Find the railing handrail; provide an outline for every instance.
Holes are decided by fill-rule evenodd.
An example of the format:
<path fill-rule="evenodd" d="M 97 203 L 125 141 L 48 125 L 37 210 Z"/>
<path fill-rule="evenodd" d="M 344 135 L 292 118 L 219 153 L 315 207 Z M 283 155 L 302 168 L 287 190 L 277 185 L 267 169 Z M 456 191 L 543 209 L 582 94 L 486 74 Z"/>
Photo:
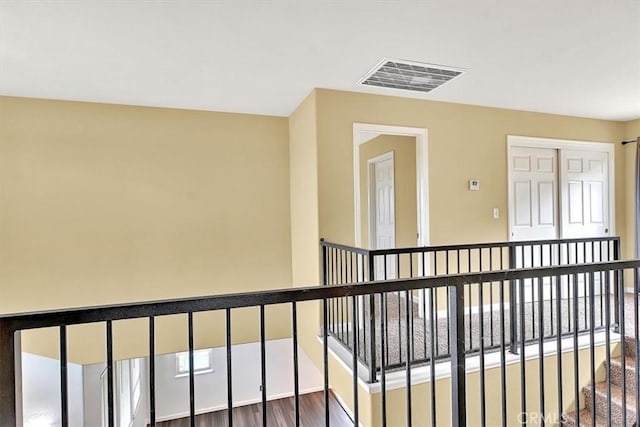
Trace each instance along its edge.
<path fill-rule="evenodd" d="M 573 238 L 556 239 L 536 240 L 505 241 L 476 243 L 452 244 L 442 245 L 432 245 L 383 249 L 367 249 L 328 241 L 321 239 L 321 246 L 344 250 L 364 255 L 370 255 L 375 256 L 413 253 L 432 252 L 451 250 L 485 249 L 488 248 L 508 248 L 524 246 L 532 246 L 560 244 L 586 243 L 595 242 L 616 242 L 620 241 L 620 236 L 607 236 L 603 237 Z"/>
<path fill-rule="evenodd" d="M 108 321 L 113 320 L 120 320 L 228 309 L 263 306 L 350 296 L 356 296 L 423 289 L 450 287 L 478 283 L 483 283 L 597 272 L 602 272 L 634 268 L 640 268 L 640 258 L 635 260 L 615 261 L 522 269 L 499 270 L 488 272 L 453 274 L 430 277 L 420 277 L 356 283 L 331 286 L 315 286 L 207 296 L 88 307 L 59 309 L 46 311 L 0 315 L 0 324 L 11 331 Z"/>

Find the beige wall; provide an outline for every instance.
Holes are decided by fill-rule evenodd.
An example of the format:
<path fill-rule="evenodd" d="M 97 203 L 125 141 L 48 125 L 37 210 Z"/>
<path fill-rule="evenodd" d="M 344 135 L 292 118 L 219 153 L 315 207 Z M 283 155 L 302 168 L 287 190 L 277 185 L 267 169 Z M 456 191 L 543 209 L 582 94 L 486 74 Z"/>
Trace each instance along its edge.
<path fill-rule="evenodd" d="M 493 426 L 501 425 L 502 415 L 501 374 L 499 368 L 489 368 L 485 372 L 486 425 Z M 547 425 L 557 425 L 559 415 L 557 390 L 558 386 L 557 356 L 544 357 L 544 394 Z M 507 365 L 506 373 L 507 425 L 512 426 L 522 425 L 517 418 L 521 411 L 521 363 Z M 526 383 L 526 403 L 527 413 L 532 414 L 530 425 L 539 425 L 540 404 L 539 359 L 525 361 Z M 431 384 L 426 382 L 412 386 L 412 410 L 413 424 L 417 426 L 431 425 Z M 478 371 L 467 374 L 466 378 L 467 418 L 469 425 L 480 425 L 480 376 Z M 437 425 L 451 425 L 451 387 L 450 378 L 436 379 L 436 413 Z M 406 392 L 404 388 L 387 391 L 387 425 L 398 426 L 406 424 Z M 563 382 L 563 412 L 573 412 L 575 405 L 573 365 L 573 352 L 567 352 L 562 355 Z M 581 349 L 579 353 L 579 380 L 580 390 L 590 383 L 590 372 L 589 349 Z M 598 346 L 595 351 L 596 361 L 596 382 L 603 381 L 605 377 L 604 363 L 606 355 L 604 346 Z M 370 406 L 373 412 L 370 416 L 372 421 L 371 426 L 381 425 L 381 397 L 379 393 L 372 396 Z M 580 407 L 585 408 L 584 395 L 580 395 Z M 617 347 L 612 350 L 612 356 L 619 355 Z"/>
<path fill-rule="evenodd" d="M 287 287 L 291 286 L 288 119 L 275 117 L 12 98 L 0 97 L 0 313 L 160 299 Z M 83 332 L 77 327 L 71 331 L 71 358 L 80 363 L 90 363 L 102 357 L 104 344 L 97 338 L 103 335 L 102 327 Z M 184 315 L 179 322 L 159 318 L 159 352 L 186 346 L 186 323 Z M 131 321 L 135 326 L 116 324 L 116 330 L 129 330 L 119 345 L 123 355 L 145 351 L 145 323 Z M 222 344 L 222 330 L 211 326 L 216 317 L 197 315 L 196 327 L 198 345 Z M 256 341 L 258 326 L 247 328 L 249 319 L 257 319 L 256 311 L 240 310 L 234 314 L 236 340 Z M 288 308 L 270 308 L 267 312 L 270 337 L 289 335 Z M 46 338 L 24 340 L 25 349 L 45 353 Z"/>
<path fill-rule="evenodd" d="M 625 191 L 625 196 L 626 204 L 625 208 L 627 223 L 627 234 L 628 238 L 625 241 L 625 247 L 627 256 L 632 257 L 635 253 L 634 232 L 635 234 L 635 202 L 636 198 L 635 187 L 635 159 L 637 147 L 636 143 L 632 143 L 624 145 L 625 165 L 625 181 L 627 184 Z M 624 140 L 632 140 L 640 137 L 640 119 L 626 122 Z"/>
<path fill-rule="evenodd" d="M 318 164 L 320 224 L 320 232 L 325 238 L 351 244 L 354 236 L 353 205 L 352 129 L 355 122 L 428 128 L 429 142 L 430 244 L 439 244 L 507 240 L 507 177 L 506 145 L 507 134 L 615 143 L 616 226 L 618 235 L 625 236 L 625 166 L 623 150 L 619 142 L 625 131 L 625 123 L 421 100 L 319 89 L 316 93 L 317 101 Z M 480 179 L 481 191 L 468 191 L 468 181 L 472 178 Z M 502 212 L 499 220 L 492 219 L 492 210 L 495 206 Z"/>
<path fill-rule="evenodd" d="M 292 281 L 294 287 L 319 285 L 320 261 L 318 218 L 317 173 L 317 162 L 316 109 L 315 92 L 312 92 L 302 103 L 291 116 L 289 120 L 290 188 L 292 267 Z M 316 301 L 301 303 L 298 312 L 300 345 L 319 368 L 323 365 L 321 347 L 317 339 L 319 323 L 320 304 Z"/>
<path fill-rule="evenodd" d="M 320 269 L 318 222 L 317 172 L 317 143 L 316 128 L 317 124 L 315 92 L 312 92 L 289 118 L 289 132 L 290 174 L 289 178 L 290 192 L 292 271 L 293 286 L 317 285 Z"/>
<path fill-rule="evenodd" d="M 393 152 L 394 158 L 395 225 L 396 247 L 410 247 L 416 245 L 417 225 L 416 158 L 416 146 L 415 137 L 392 135 L 380 135 L 359 146 L 360 170 L 361 235 L 362 247 L 369 247 L 369 201 L 368 197 L 369 191 L 369 160 L 386 153 Z"/>

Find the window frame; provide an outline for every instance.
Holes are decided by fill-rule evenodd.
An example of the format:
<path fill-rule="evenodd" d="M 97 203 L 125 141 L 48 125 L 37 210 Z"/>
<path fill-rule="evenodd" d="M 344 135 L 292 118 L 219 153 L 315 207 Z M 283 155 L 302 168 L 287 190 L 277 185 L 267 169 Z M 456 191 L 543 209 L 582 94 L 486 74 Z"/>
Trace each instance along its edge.
<path fill-rule="evenodd" d="M 213 349 L 200 349 L 193 351 L 194 355 L 194 375 L 198 375 L 203 374 L 210 373 L 214 372 L 213 365 Z M 189 351 L 183 352 L 175 353 L 175 361 L 176 365 L 175 376 L 176 378 L 185 377 L 189 375 Z M 196 354 L 204 354 L 205 352 L 207 355 L 207 365 L 202 367 L 198 367 L 196 358 Z M 182 364 L 180 359 L 183 357 L 187 359 Z M 185 365 L 186 369 L 181 369 L 181 365 Z"/>

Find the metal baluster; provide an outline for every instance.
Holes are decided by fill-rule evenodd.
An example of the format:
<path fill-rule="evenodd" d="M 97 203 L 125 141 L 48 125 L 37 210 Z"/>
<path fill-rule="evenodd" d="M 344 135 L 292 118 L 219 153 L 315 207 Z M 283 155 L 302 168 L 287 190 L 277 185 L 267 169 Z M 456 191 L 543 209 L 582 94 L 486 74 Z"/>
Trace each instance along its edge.
<path fill-rule="evenodd" d="M 580 392 L 579 370 L 578 339 L 578 286 L 578 277 L 575 273 L 571 276 L 572 280 L 572 291 L 574 309 L 573 310 L 573 324 L 574 322 L 573 334 L 574 378 L 574 402 L 579 402 Z M 576 417 L 576 425 L 580 426 L 580 411 L 577 404 L 575 413 Z"/>
<path fill-rule="evenodd" d="M 611 314 L 611 306 L 608 301 L 605 305 L 605 320 L 606 324 L 605 329 L 605 348 L 606 366 L 611 367 Z M 607 373 L 606 377 L 607 399 L 607 425 L 613 425 L 612 410 L 612 386 L 610 373 Z M 605 294 L 608 300 L 611 294 L 610 283 L 610 274 L 605 274 Z"/>
<path fill-rule="evenodd" d="M 385 309 L 384 313 L 385 319 L 385 325 L 388 325 L 388 305 L 387 307 L 388 301 L 385 293 Z M 386 258 L 387 257 L 383 258 L 384 263 L 383 267 L 384 279 L 387 280 L 387 265 Z M 389 334 L 388 327 L 385 327 L 384 331 L 386 343 L 387 342 L 388 344 L 389 340 Z M 389 361 L 389 349 L 387 345 L 386 350 L 386 358 L 387 364 Z M 382 332 L 381 330 L 381 334 L 382 336 Z"/>
<path fill-rule="evenodd" d="M 468 319 L 469 341 L 468 347 L 471 351 L 473 348 L 473 337 L 472 316 L 473 318 L 472 309 L 472 290 L 473 284 L 467 284 L 468 300 L 469 298 L 468 305 Z M 468 261 L 467 272 L 471 272 L 471 250 L 468 248 L 467 253 Z M 457 272 L 460 273 L 460 271 Z"/>
<path fill-rule="evenodd" d="M 451 355 L 450 329 L 451 325 L 451 321 L 450 317 L 451 315 L 448 311 L 450 304 L 450 296 L 448 290 L 446 293 L 446 309 L 447 311 L 445 316 L 447 329 L 446 340 L 446 354 Z M 450 274 L 449 259 L 449 249 L 446 252 L 446 263 L 445 274 Z M 439 356 L 439 334 L 435 334 L 437 353 Z M 437 296 L 435 300 L 435 304 L 436 316 L 438 313 L 438 300 Z"/>
<path fill-rule="evenodd" d="M 485 395 L 486 397 L 485 382 L 485 364 L 484 323 L 484 316 L 483 305 L 484 301 L 483 294 L 483 289 L 484 283 L 479 283 L 478 289 L 479 297 L 479 304 L 478 308 L 479 312 L 479 327 L 480 331 L 479 336 L 480 366 L 480 385 L 481 407 L 481 425 L 485 427 L 486 421 L 486 402 Z M 480 254 L 480 261 L 481 259 L 481 252 Z"/>
<path fill-rule="evenodd" d="M 149 319 L 149 391 L 150 421 L 149 423 L 150 427 L 155 427 L 156 423 L 156 411 L 155 374 L 155 319 L 152 315 Z"/>
<path fill-rule="evenodd" d="M 554 334 L 554 312 L 553 308 L 554 304 L 554 295 L 553 278 L 551 277 L 549 278 L 550 282 L 549 286 L 550 294 L 549 312 L 550 322 L 550 336 L 552 337 Z M 548 244 L 549 252 L 548 250 L 549 259 L 549 265 L 553 267 L 553 244 Z M 557 304 L 560 300 L 558 295 L 556 295 L 556 300 Z"/>
<path fill-rule="evenodd" d="M 568 328 L 567 332 L 570 333 L 572 330 L 572 323 L 575 328 L 575 324 L 573 322 L 573 318 L 572 311 L 575 307 L 572 308 L 571 299 L 573 294 L 571 290 L 570 284 L 571 280 L 570 276 L 567 276 L 567 300 Z M 566 256 L 567 264 L 570 264 L 569 259 L 570 255 L 568 243 L 564 245 L 566 252 Z"/>
<path fill-rule="evenodd" d="M 382 427 L 386 427 L 387 417 L 386 387 L 386 365 L 388 361 L 388 357 L 386 357 L 387 339 L 381 332 L 381 406 L 381 411 Z M 381 314 L 380 318 L 381 324 L 381 331 L 387 331 L 387 309 L 386 294 L 381 293 L 380 298 Z"/>
<path fill-rule="evenodd" d="M 232 372 L 232 340 L 231 309 L 227 308 L 225 311 L 226 321 L 225 319 L 226 333 L 226 363 L 227 385 L 227 406 L 228 426 L 233 427 L 233 390 L 232 385 L 233 381 Z"/>
<path fill-rule="evenodd" d="M 195 386 L 194 363 L 194 352 L 193 329 L 193 313 L 189 311 L 188 316 L 188 348 L 189 370 L 189 392 L 190 424 L 191 427 L 195 427 Z"/>
<path fill-rule="evenodd" d="M 605 299 L 603 289 L 603 285 L 604 277 L 606 273 L 604 272 L 600 272 L 599 286 L 600 290 L 600 326 L 605 326 L 604 319 L 604 307 Z M 599 262 L 603 262 L 602 245 L 603 242 L 599 242 L 598 248 L 598 255 L 599 253 L 598 260 Z M 607 295 L 606 301 L 608 301 L 608 297 Z"/>
<path fill-rule="evenodd" d="M 267 425 L 268 418 L 267 407 L 266 370 L 266 345 L 265 322 L 265 306 L 260 304 L 260 345 L 261 367 L 261 387 L 262 409 L 262 418 L 263 426 Z"/>
<path fill-rule="evenodd" d="M 461 285 L 451 286 L 448 293 L 452 293 L 450 301 L 449 313 L 452 313 L 453 324 L 450 332 L 451 336 L 450 341 L 453 345 L 451 347 L 451 379 L 452 401 L 452 424 L 459 427 L 466 427 L 466 377 L 465 354 L 464 331 L 464 311 L 465 299 L 464 286 L 460 284 Z"/>
<path fill-rule="evenodd" d="M 401 314 L 401 292 L 397 290 L 396 294 L 397 298 L 397 323 L 398 339 L 399 359 L 398 363 L 401 364 L 403 360 L 402 358 L 403 352 L 401 326 L 402 317 Z M 396 254 L 395 260 L 396 264 L 396 279 L 399 275 L 399 270 L 400 272 L 399 263 L 399 258 Z M 405 356 L 408 358 L 408 355 Z"/>
<path fill-rule="evenodd" d="M 114 377 L 113 360 L 113 340 L 112 321 L 107 319 L 106 324 L 106 341 L 107 363 L 107 407 L 108 427 L 115 427 L 114 404 L 114 385 L 113 381 Z"/>
<path fill-rule="evenodd" d="M 60 380 L 61 402 L 61 424 L 63 427 L 67 427 L 69 423 L 68 412 L 68 386 L 67 363 L 67 333 L 66 326 L 63 325 L 59 327 L 60 341 Z"/>
<path fill-rule="evenodd" d="M 532 334 L 531 339 L 534 340 L 536 336 L 535 332 L 536 318 L 536 313 L 534 301 L 535 301 L 535 284 L 534 279 L 529 279 L 531 283 L 531 324 Z M 534 246 L 529 244 L 530 250 L 530 259 L 531 263 L 530 266 L 532 269 L 535 265 L 534 258 Z M 524 308 L 524 298 L 522 302 Z"/>
<path fill-rule="evenodd" d="M 628 354 L 627 344 L 625 338 L 626 332 L 625 297 L 624 284 L 622 278 L 624 275 L 624 271 L 620 271 L 619 275 L 621 279 L 618 282 L 619 289 L 618 293 L 619 297 L 618 301 L 619 309 L 619 315 L 620 331 L 621 337 L 620 344 L 621 348 L 622 378 L 622 410 L 623 426 L 627 427 L 627 393 L 626 362 L 626 358 Z"/>
<path fill-rule="evenodd" d="M 437 311 L 435 310 L 437 298 L 436 289 L 434 288 L 429 288 L 430 296 L 430 344 L 431 348 L 430 365 L 430 385 L 431 391 L 430 395 L 431 399 L 431 408 L 432 426 L 436 427 L 436 389 L 435 366 L 437 339 Z"/>
<path fill-rule="evenodd" d="M 526 409 L 526 387 L 525 342 L 525 317 L 523 299 L 524 301 L 524 279 L 518 279 L 519 289 L 519 294 L 521 303 L 519 311 L 519 315 L 520 341 L 519 340 L 520 348 L 520 359 L 521 391 L 521 412 L 523 416 L 522 424 L 527 426 L 528 416 Z"/>
<path fill-rule="evenodd" d="M 636 425 L 638 425 L 638 421 L 640 421 L 640 378 L 638 378 L 638 373 L 640 373 L 640 328 L 639 321 L 640 323 L 639 302 L 639 294 L 640 290 L 638 280 L 639 280 L 638 269 L 633 269 L 633 282 L 634 322 L 634 338 L 633 342 L 634 346 L 633 352 L 634 352 L 636 379 L 635 383 L 636 387 Z"/>
<path fill-rule="evenodd" d="M 406 417 L 406 423 L 407 427 L 411 427 L 412 423 L 412 409 L 411 402 L 412 404 L 411 385 L 411 352 L 412 342 L 410 321 L 412 323 L 412 308 L 411 291 L 406 291 L 405 296 L 406 310 L 405 314 L 406 318 L 406 326 L 405 330 L 406 336 L 406 360 L 405 364 L 406 380 L 406 405 L 407 410 Z"/>
<path fill-rule="evenodd" d="M 297 304 L 294 300 L 292 303 L 292 329 L 293 349 L 292 347 L 293 355 L 293 375 L 294 395 L 295 417 L 295 423 L 296 427 L 300 425 L 300 412 L 299 389 L 299 372 L 298 349 L 298 338 L 297 315 Z"/>
<path fill-rule="evenodd" d="M 422 288 L 421 292 L 422 296 L 423 317 L 422 315 L 423 325 L 423 357 L 426 362 L 427 358 L 427 307 L 426 296 L 427 290 Z M 427 263 L 426 256 L 426 252 L 422 252 L 422 256 L 423 276 L 426 277 Z"/>
<path fill-rule="evenodd" d="M 584 315 L 584 326 L 586 330 L 589 326 L 588 325 L 588 310 L 587 305 L 589 301 L 588 297 L 587 280 L 586 274 L 582 273 L 583 285 L 583 293 Z M 586 261 L 586 242 L 582 241 L 583 251 L 583 261 L 587 262 Z M 577 247 L 576 249 L 577 252 Z M 576 245 L 577 246 L 577 242 Z"/>
<path fill-rule="evenodd" d="M 329 388 L 328 343 L 328 337 L 327 333 L 328 325 L 328 307 L 327 300 L 326 297 L 323 301 L 323 372 L 323 384 L 325 412 L 325 427 L 330 427 L 330 415 Z"/>
<path fill-rule="evenodd" d="M 589 308 L 590 325 L 589 330 L 589 334 L 590 346 L 589 350 L 590 356 L 590 378 L 592 387 L 594 388 L 591 394 L 591 417 L 595 427 L 596 413 L 596 398 L 595 387 L 596 383 L 595 372 L 596 367 L 595 366 L 596 362 L 595 355 L 595 312 L 594 295 L 595 291 L 594 282 L 594 273 L 590 272 L 588 276 L 588 285 L 591 302 Z"/>
<path fill-rule="evenodd" d="M 543 278 L 538 277 L 536 280 L 538 287 L 538 307 L 539 311 L 538 324 L 539 333 L 538 340 L 538 350 L 539 376 L 540 412 L 543 416 L 541 418 L 540 423 L 541 427 L 545 425 L 545 400 L 544 393 L 545 389 L 544 372 L 544 320 L 543 316 L 544 310 L 543 311 L 544 297 Z M 561 352 L 559 350 L 559 354 L 561 358 Z"/>
<path fill-rule="evenodd" d="M 558 399 L 558 413 L 562 420 L 563 410 L 563 375 L 562 362 L 563 358 L 562 347 L 562 300 L 561 296 L 562 292 L 562 281 L 560 276 L 555 276 L 556 284 L 556 291 L 557 297 L 556 312 L 557 330 L 556 338 L 557 356 L 556 354 L 558 385 L 557 389 Z M 558 255 L 560 255 L 560 246 L 558 246 Z"/>
<path fill-rule="evenodd" d="M 504 289 L 510 282 L 505 283 L 504 281 L 499 283 L 500 287 L 499 291 L 500 305 L 500 361 L 501 359 L 500 368 L 501 398 L 502 420 L 502 427 L 507 427 L 507 400 L 508 398 L 506 390 L 506 345 L 505 341 L 506 337 L 505 325 L 506 321 L 505 316 L 505 294 Z M 502 250 L 501 252 L 501 258 L 502 256 Z"/>
<path fill-rule="evenodd" d="M 359 346 L 358 333 L 359 326 L 358 324 L 357 297 L 351 297 L 352 301 L 352 339 L 354 343 L 352 357 L 352 369 L 353 391 L 353 401 L 354 409 L 353 413 L 354 417 L 353 421 L 355 426 L 358 426 L 359 422 L 358 385 L 358 350 Z"/>

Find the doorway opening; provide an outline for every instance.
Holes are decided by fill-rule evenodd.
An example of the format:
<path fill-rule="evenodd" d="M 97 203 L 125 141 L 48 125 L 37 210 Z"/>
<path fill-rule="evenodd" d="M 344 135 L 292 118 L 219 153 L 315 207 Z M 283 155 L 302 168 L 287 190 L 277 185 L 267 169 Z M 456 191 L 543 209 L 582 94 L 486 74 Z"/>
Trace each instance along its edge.
<path fill-rule="evenodd" d="M 428 184 L 428 136 L 427 129 L 408 127 L 354 123 L 353 128 L 354 185 L 354 205 L 355 245 L 363 248 L 365 241 L 368 248 L 375 248 L 368 237 L 371 233 L 370 220 L 371 215 L 363 216 L 363 205 L 367 212 L 371 200 L 368 196 L 369 168 L 365 166 L 363 171 L 361 155 L 362 149 L 368 143 L 380 137 L 405 137 L 403 144 L 411 143 L 411 148 L 415 149 L 414 159 L 415 169 L 415 186 L 413 200 L 415 200 L 415 213 L 414 213 L 416 233 L 411 245 L 426 246 L 429 242 L 429 227 Z M 401 219 L 397 214 L 394 218 L 396 226 Z M 394 152 L 394 161 L 398 163 L 398 152 Z M 394 197 L 398 194 L 397 184 L 394 188 Z M 401 168 L 396 166 L 394 174 Z M 394 202 L 398 202 L 396 197 Z"/>

